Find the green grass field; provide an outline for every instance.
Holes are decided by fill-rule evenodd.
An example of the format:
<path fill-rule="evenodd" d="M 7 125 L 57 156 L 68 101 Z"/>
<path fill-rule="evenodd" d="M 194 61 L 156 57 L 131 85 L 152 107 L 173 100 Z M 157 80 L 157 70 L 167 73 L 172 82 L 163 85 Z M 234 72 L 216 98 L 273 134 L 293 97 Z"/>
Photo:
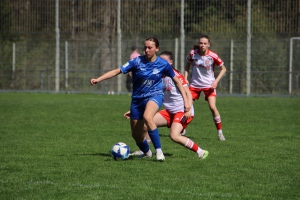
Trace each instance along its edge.
<path fill-rule="evenodd" d="M 116 142 L 121 141 L 127 143 L 133 151 L 137 149 L 134 141 L 131 137 L 129 122 L 123 117 L 123 113 L 129 109 L 130 97 L 125 95 L 114 96 L 91 94 L 42 94 L 20 93 L 0 93 L 0 119 L 1 123 L 0 136 L 1 161 L 0 174 L 0 199 L 156 199 L 296 199 L 300 199 L 300 98 L 255 98 L 219 97 L 216 102 L 222 118 L 224 134 L 227 140 L 223 142 L 218 141 L 215 127 L 206 102 L 202 99 L 195 102 L 195 108 L 196 116 L 187 129 L 187 135 L 203 148 L 209 150 L 210 154 L 205 160 L 199 160 L 196 154 L 173 142 L 168 138 L 168 128 L 160 128 L 161 141 L 166 158 L 165 162 L 156 162 L 155 156 L 149 159 L 132 159 L 117 162 L 112 159 L 109 153 L 111 146 Z"/>

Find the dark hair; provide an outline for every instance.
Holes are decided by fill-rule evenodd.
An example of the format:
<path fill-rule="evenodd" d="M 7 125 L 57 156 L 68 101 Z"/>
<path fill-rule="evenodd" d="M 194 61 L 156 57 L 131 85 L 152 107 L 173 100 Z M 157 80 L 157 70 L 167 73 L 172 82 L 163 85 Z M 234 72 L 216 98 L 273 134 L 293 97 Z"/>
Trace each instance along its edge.
<path fill-rule="evenodd" d="M 135 45 L 131 47 L 132 52 L 133 51 L 137 50 L 137 45 L 136 47 Z"/>
<path fill-rule="evenodd" d="M 193 46 L 194 51 L 195 50 L 199 50 L 199 45 L 197 44 Z"/>
<path fill-rule="evenodd" d="M 201 35 L 199 39 L 204 38 L 208 39 L 209 44 L 210 43 L 210 39 L 208 35 Z"/>
<path fill-rule="evenodd" d="M 167 55 L 171 61 L 172 59 L 173 61 L 173 56 L 172 52 L 168 51 L 164 51 L 159 54 L 161 55 Z"/>
<path fill-rule="evenodd" d="M 145 40 L 146 41 L 150 41 L 154 42 L 156 47 L 159 47 L 159 42 L 157 38 L 153 37 L 150 37 Z"/>

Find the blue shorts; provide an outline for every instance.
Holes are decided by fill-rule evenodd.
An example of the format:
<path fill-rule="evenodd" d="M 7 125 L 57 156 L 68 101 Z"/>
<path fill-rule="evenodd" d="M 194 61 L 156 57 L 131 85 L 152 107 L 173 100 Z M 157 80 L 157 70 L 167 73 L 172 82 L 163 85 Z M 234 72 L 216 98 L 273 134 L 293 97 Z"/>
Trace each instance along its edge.
<path fill-rule="evenodd" d="M 154 96 L 146 98 L 132 98 L 131 106 L 130 111 L 130 118 L 136 120 L 141 120 L 143 119 L 143 115 L 146 107 L 146 104 L 150 101 L 154 101 L 158 106 L 159 109 L 162 105 L 164 98 L 164 96 L 162 95 L 157 95 L 155 96 Z"/>

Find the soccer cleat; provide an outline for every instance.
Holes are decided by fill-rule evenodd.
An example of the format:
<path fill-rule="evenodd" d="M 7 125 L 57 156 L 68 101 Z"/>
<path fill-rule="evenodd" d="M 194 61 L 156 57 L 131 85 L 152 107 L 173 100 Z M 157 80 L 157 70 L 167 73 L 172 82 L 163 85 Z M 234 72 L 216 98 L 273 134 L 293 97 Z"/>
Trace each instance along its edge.
<path fill-rule="evenodd" d="M 179 133 L 183 136 L 187 135 L 186 134 L 186 129 L 185 129 L 181 132 L 183 133 Z"/>
<path fill-rule="evenodd" d="M 152 157 L 152 152 L 149 148 L 149 151 L 146 153 L 141 154 L 136 157 L 140 158 L 148 158 Z"/>
<path fill-rule="evenodd" d="M 223 141 L 225 141 L 226 140 L 223 134 L 224 133 L 218 133 L 218 140 Z"/>
<path fill-rule="evenodd" d="M 163 152 L 158 152 L 160 153 L 156 153 L 156 159 L 159 161 L 164 161 L 165 159 Z"/>
<path fill-rule="evenodd" d="M 131 156 L 140 156 L 144 154 L 141 150 L 136 150 L 138 151 L 134 151 L 134 152 L 129 155 Z"/>
<path fill-rule="evenodd" d="M 210 153 L 206 150 L 201 150 L 201 151 L 198 155 L 199 158 L 201 159 L 205 159 L 209 154 Z"/>

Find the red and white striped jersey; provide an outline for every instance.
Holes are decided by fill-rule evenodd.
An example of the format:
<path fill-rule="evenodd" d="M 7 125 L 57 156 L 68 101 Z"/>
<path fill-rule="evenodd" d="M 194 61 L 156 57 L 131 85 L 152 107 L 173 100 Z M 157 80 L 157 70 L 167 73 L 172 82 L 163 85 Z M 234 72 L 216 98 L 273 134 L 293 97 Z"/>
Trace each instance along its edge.
<path fill-rule="evenodd" d="M 184 102 L 182 96 L 180 92 L 173 81 L 170 77 L 167 76 L 162 79 L 162 86 L 164 94 L 164 99 L 163 106 L 164 104 L 164 109 L 168 110 L 170 113 L 174 114 L 178 112 L 184 112 Z M 175 74 L 181 82 L 183 86 L 184 87 L 188 87 L 188 85 L 184 77 L 180 72 L 173 68 Z M 194 116 L 194 110 L 192 106 L 192 116 Z"/>
<path fill-rule="evenodd" d="M 190 86 L 194 87 L 195 88 L 210 88 L 212 83 L 215 79 L 214 72 L 214 67 L 216 66 L 220 67 L 224 64 L 217 54 L 210 50 L 209 49 L 206 55 L 201 55 L 199 54 L 197 49 L 195 50 L 191 50 L 186 59 L 188 62 L 193 63 L 192 74 L 192 76 L 190 82 Z"/>

